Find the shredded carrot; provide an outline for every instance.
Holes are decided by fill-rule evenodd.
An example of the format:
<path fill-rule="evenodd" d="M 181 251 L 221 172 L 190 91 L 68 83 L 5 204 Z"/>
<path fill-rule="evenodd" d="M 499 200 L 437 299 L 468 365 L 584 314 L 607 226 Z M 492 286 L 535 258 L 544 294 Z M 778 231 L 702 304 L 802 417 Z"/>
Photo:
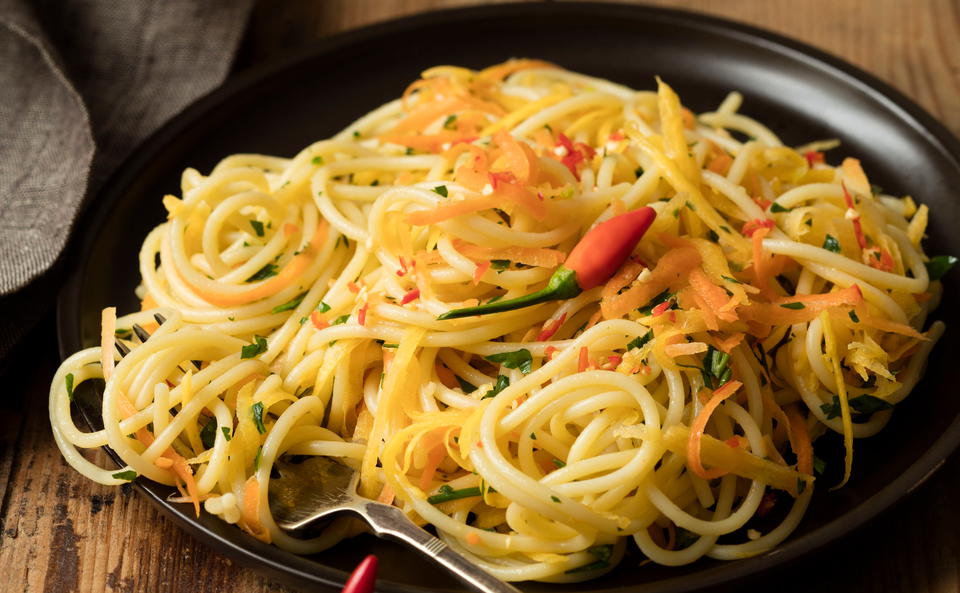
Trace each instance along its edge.
<path fill-rule="evenodd" d="M 771 229 L 775 227 L 775 222 L 770 219 L 755 219 L 749 221 L 744 224 L 741 231 L 744 236 L 751 237 L 758 230 L 762 228 Z"/>
<path fill-rule="evenodd" d="M 735 393 L 743 383 L 732 380 L 715 390 L 710 398 L 695 419 L 691 426 L 687 449 L 687 465 L 693 473 L 703 479 L 708 480 L 722 476 L 728 472 L 715 468 L 709 471 L 703 467 L 701 461 L 701 448 L 700 443 L 707 423 L 714 410 L 726 399 Z"/>
<path fill-rule="evenodd" d="M 198 488 L 191 469 L 184 458 L 174 451 L 172 447 L 168 447 L 161 456 L 167 458 L 171 461 L 171 466 L 176 476 L 182 480 L 194 504 L 196 515 L 200 515 L 200 497 Z M 118 411 L 124 419 L 131 417 L 139 411 L 124 393 L 119 393 L 117 400 Z M 150 446 L 155 440 L 152 434 L 145 428 L 140 428 L 135 432 L 135 436 L 143 445 Z"/>
<path fill-rule="evenodd" d="M 270 542 L 269 532 L 262 525 L 259 516 L 259 482 L 255 476 L 251 476 L 244 484 L 243 495 L 243 501 L 241 511 L 241 519 L 238 524 L 246 531 L 261 541 Z"/>
<path fill-rule="evenodd" d="M 875 317 L 869 314 L 865 306 L 857 305 L 856 309 L 859 322 L 864 325 L 881 331 L 898 334 L 919 340 L 926 341 L 930 338 L 907 325 L 886 319 Z"/>
<path fill-rule="evenodd" d="M 474 532 L 470 530 L 465 537 L 465 541 L 470 545 L 478 545 L 482 543 L 481 537 Z"/>
<path fill-rule="evenodd" d="M 544 325 L 542 330 L 537 337 L 535 341 L 544 341 L 548 340 L 556 333 L 566 320 L 567 314 L 563 313 L 560 317 L 552 320 L 545 324 Z"/>
<path fill-rule="evenodd" d="M 679 356 L 696 354 L 698 353 L 708 351 L 708 346 L 702 342 L 683 342 L 685 343 L 669 344 L 664 347 L 664 352 L 670 357 L 675 358 Z"/>
<path fill-rule="evenodd" d="M 805 418 L 796 405 L 790 405 L 785 411 L 789 423 L 790 431 L 789 430 L 791 447 L 797 458 L 797 469 L 802 473 L 809 475 L 813 475 L 813 449 Z"/>
<path fill-rule="evenodd" d="M 315 310 L 310 315 L 310 319 L 312 323 L 316 329 L 321 330 L 326 328 L 330 326 L 330 324 L 324 316 L 320 312 Z"/>
<path fill-rule="evenodd" d="M 709 170 L 718 174 L 725 175 L 728 173 L 729 169 L 733 162 L 733 160 L 731 156 L 725 152 L 722 152 L 711 160 L 707 168 Z"/>
<path fill-rule="evenodd" d="M 147 291 L 141 301 L 141 311 L 157 308 L 159 306 L 151 294 Z"/>
<path fill-rule="evenodd" d="M 453 371 L 441 363 L 437 363 L 435 366 L 435 370 L 438 377 L 443 385 L 451 389 L 459 387 L 459 383 Z"/>
<path fill-rule="evenodd" d="M 396 494 L 392 487 L 389 485 L 385 485 L 381 491 L 376 500 L 379 502 L 386 504 L 392 504 L 395 498 Z"/>
<path fill-rule="evenodd" d="M 718 339 L 717 344 L 718 349 L 728 354 L 743 341 L 745 334 L 741 333 L 736 333 L 722 340 Z"/>
<path fill-rule="evenodd" d="M 587 370 L 590 365 L 589 352 L 587 347 L 581 347 L 579 352 L 578 369 L 579 372 L 583 372 Z"/>
<path fill-rule="evenodd" d="M 348 281 L 350 282 L 347 282 L 347 287 L 351 293 L 356 294 L 360 293 L 360 288 L 357 284 L 352 281 Z"/>
<path fill-rule="evenodd" d="M 223 307 L 230 307 L 250 303 L 270 296 L 278 292 L 300 277 L 319 252 L 320 247 L 327 235 L 328 224 L 323 220 L 318 226 L 316 231 L 309 244 L 305 247 L 287 263 L 277 275 L 244 291 L 238 292 L 230 292 L 213 289 L 202 288 L 189 284 L 193 292 L 211 304 Z"/>
<path fill-rule="evenodd" d="M 760 290 L 762 295 L 769 297 L 771 289 L 770 286 L 771 278 L 768 258 L 763 248 L 762 242 L 769 232 L 770 228 L 762 227 L 751 234 L 752 246 L 753 268 L 754 280 L 753 285 Z"/>
<path fill-rule="evenodd" d="M 467 214 L 492 208 L 497 205 L 496 201 L 489 196 L 481 196 L 445 203 L 432 210 L 424 210 L 413 212 L 405 217 L 405 221 L 409 224 L 417 226 L 425 226 Z"/>
<path fill-rule="evenodd" d="M 478 73 L 478 78 L 488 80 L 499 81 L 516 72 L 527 69 L 553 69 L 558 67 L 549 62 L 531 59 L 512 59 L 503 63 L 488 67 Z"/>
<path fill-rule="evenodd" d="M 453 243 L 455 249 L 465 256 L 475 260 L 508 260 L 515 263 L 537 267 L 554 268 L 562 263 L 566 257 L 565 253 L 555 249 L 514 246 L 498 247 L 491 247 L 479 246 L 456 238 Z"/>
<path fill-rule="evenodd" d="M 601 302 L 601 308 L 604 318 L 609 319 L 620 317 L 629 311 L 648 303 L 651 299 L 667 288 L 679 285 L 681 278 L 685 278 L 690 269 L 701 264 L 701 257 L 694 247 L 676 247 L 667 252 L 656 264 L 651 270 L 650 275 L 644 282 L 638 282 L 618 295 L 616 290 L 610 295 L 606 295 Z M 608 292 L 605 286 L 604 293 Z"/>
<path fill-rule="evenodd" d="M 721 287 L 713 283 L 700 267 L 695 267 L 689 272 L 688 279 L 690 285 L 709 307 L 714 315 L 720 319 L 728 322 L 732 322 L 738 319 L 736 312 L 731 308 L 727 306 L 733 297 L 728 297 L 727 292 Z"/>
<path fill-rule="evenodd" d="M 490 269 L 491 265 L 491 261 L 487 260 L 486 261 L 478 262 L 475 267 L 473 278 L 473 284 L 478 285 L 482 279 L 485 273 Z"/>
<path fill-rule="evenodd" d="M 857 284 L 850 287 L 825 294 L 798 295 L 776 299 L 769 303 L 755 301 L 748 305 L 740 307 L 739 314 L 741 320 L 766 326 L 785 325 L 807 322 L 815 318 L 823 311 L 834 308 L 855 306 L 863 302 L 863 296 Z M 802 305 L 802 308 L 792 308 L 788 305 Z"/>

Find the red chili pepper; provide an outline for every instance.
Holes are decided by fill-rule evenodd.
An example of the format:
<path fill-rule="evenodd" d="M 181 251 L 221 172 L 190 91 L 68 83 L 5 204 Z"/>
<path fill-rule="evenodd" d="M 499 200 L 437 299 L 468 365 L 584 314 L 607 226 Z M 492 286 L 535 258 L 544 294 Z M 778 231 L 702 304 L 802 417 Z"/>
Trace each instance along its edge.
<path fill-rule="evenodd" d="M 358 311 L 358 322 L 361 326 L 365 326 L 366 318 L 369 305 L 365 303 Z"/>
<path fill-rule="evenodd" d="M 742 228 L 742 234 L 748 237 L 752 237 L 753 233 L 762 228 L 772 229 L 775 225 L 774 221 L 770 219 L 755 219 L 745 223 Z"/>
<path fill-rule="evenodd" d="M 550 301 L 572 298 L 607 281 L 624 263 L 656 217 L 656 211 L 649 207 L 643 207 L 611 218 L 590 230 L 573 249 L 563 265 L 559 266 L 550 278 L 546 287 L 536 292 L 516 298 L 483 305 L 452 310 L 438 316 L 440 320 L 509 311 Z"/>
<path fill-rule="evenodd" d="M 548 340 L 556 333 L 566 320 L 566 313 L 563 313 L 560 318 L 556 319 L 545 325 L 540 333 L 537 337 L 536 341 L 544 341 Z"/>
<path fill-rule="evenodd" d="M 406 293 L 403 297 L 401 301 L 401 305 L 404 305 L 415 300 L 420 297 L 420 292 L 419 288 L 410 291 Z"/>
<path fill-rule="evenodd" d="M 354 570 L 342 590 L 342 593 L 374 593 L 374 588 L 378 563 L 376 555 L 368 555 Z"/>

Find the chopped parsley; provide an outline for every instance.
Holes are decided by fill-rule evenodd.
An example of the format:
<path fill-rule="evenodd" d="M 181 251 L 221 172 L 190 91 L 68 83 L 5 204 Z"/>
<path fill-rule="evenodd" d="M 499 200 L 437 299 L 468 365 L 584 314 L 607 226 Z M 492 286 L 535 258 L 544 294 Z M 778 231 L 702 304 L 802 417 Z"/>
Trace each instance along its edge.
<path fill-rule="evenodd" d="M 445 129 L 451 130 L 455 129 L 455 123 L 457 118 L 457 114 L 450 114 L 444 122 L 443 127 Z"/>
<path fill-rule="evenodd" d="M 446 186 L 444 185 L 441 185 L 434 187 L 432 191 L 443 197 L 448 197 L 448 191 Z"/>
<path fill-rule="evenodd" d="M 437 494 L 432 495 L 427 498 L 427 502 L 431 504 L 436 504 L 466 498 L 481 496 L 481 491 L 479 487 L 472 487 L 455 490 L 450 485 L 444 484 L 439 489 Z"/>
<path fill-rule="evenodd" d="M 494 397 L 505 389 L 510 385 L 510 379 L 505 375 L 498 375 L 497 380 L 493 388 L 484 395 L 481 399 L 486 399 Z"/>
<path fill-rule="evenodd" d="M 787 208 L 783 206 L 776 202 L 773 202 L 769 210 L 773 213 L 781 213 L 790 212 L 793 208 Z"/>
<path fill-rule="evenodd" d="M 893 405 L 885 400 L 869 395 L 865 394 L 849 400 L 850 408 L 857 413 L 868 415 L 881 410 L 892 409 Z M 841 407 L 838 395 L 834 395 L 830 403 L 823 404 L 819 407 L 825 415 L 827 419 L 833 419 L 841 416 Z"/>
<path fill-rule="evenodd" d="M 609 567 L 613 551 L 613 547 L 610 543 L 605 545 L 591 546 L 585 551 L 594 556 L 597 560 L 591 563 L 572 569 L 565 571 L 568 574 L 597 570 Z"/>
<path fill-rule="evenodd" d="M 708 350 L 703 360 L 703 366 L 701 370 L 701 374 L 706 385 L 712 389 L 718 388 L 730 380 L 732 370 L 729 366 L 730 355 L 717 350 L 712 346 L 708 346 Z"/>
<path fill-rule="evenodd" d="M 813 456 L 813 469 L 816 475 L 822 475 L 826 468 L 826 462 L 822 459 L 816 456 Z"/>
<path fill-rule="evenodd" d="M 491 261 L 491 267 L 495 270 L 499 272 L 505 270 L 510 267 L 512 261 L 504 259 L 496 259 Z"/>
<path fill-rule="evenodd" d="M 347 322 L 350 316 L 350 314 L 346 314 L 336 318 L 332 323 L 331 321 L 331 325 L 338 325 L 343 324 Z"/>
<path fill-rule="evenodd" d="M 122 480 L 131 481 L 138 477 L 137 471 L 132 470 L 126 470 L 112 474 L 113 478 Z"/>
<path fill-rule="evenodd" d="M 283 304 L 276 306 L 270 312 L 275 314 L 294 309 L 299 306 L 303 299 L 307 293 L 303 292 L 289 301 Z"/>
<path fill-rule="evenodd" d="M 532 356 L 529 350 L 525 349 L 521 349 L 515 351 L 499 353 L 484 357 L 487 360 L 491 362 L 500 363 L 507 368 L 518 369 L 524 374 L 529 374 L 532 370 Z"/>
<path fill-rule="evenodd" d="M 212 418 L 201 428 L 199 435 L 201 442 L 206 449 L 214 447 L 217 424 L 216 418 Z"/>
<path fill-rule="evenodd" d="M 65 385 L 69 401 L 73 401 L 74 397 L 74 376 L 72 373 L 68 373 L 65 377 Z"/>
<path fill-rule="evenodd" d="M 245 281 L 248 283 L 264 280 L 277 275 L 279 267 L 273 263 L 269 263 L 252 275 Z"/>
<path fill-rule="evenodd" d="M 455 376 L 463 392 L 467 394 L 471 393 L 476 391 L 477 387 L 472 384 L 468 382 L 460 376 Z"/>
<path fill-rule="evenodd" d="M 266 338 L 255 334 L 253 344 L 243 346 L 241 350 L 241 359 L 253 358 L 266 351 L 268 346 Z"/>
<path fill-rule="evenodd" d="M 330 310 L 331 308 L 328 304 L 322 301 L 321 301 L 317 308 L 317 309 L 320 313 L 324 313 Z"/>
<path fill-rule="evenodd" d="M 848 314 L 851 320 L 855 323 L 859 323 L 860 321 L 855 311 L 852 310 L 848 312 Z"/>
<path fill-rule="evenodd" d="M 653 338 L 653 330 L 648 330 L 647 333 L 642 336 L 636 338 L 627 344 L 626 351 L 642 348 L 646 344 Z"/>
<path fill-rule="evenodd" d="M 322 165 L 324 162 L 324 158 L 321 156 L 316 156 L 312 158 L 312 164 L 317 165 Z"/>
<path fill-rule="evenodd" d="M 255 457 L 254 462 L 253 468 L 255 472 L 259 470 L 260 465 L 262 461 L 262 444 L 258 449 Z"/>
<path fill-rule="evenodd" d="M 559 459 L 554 458 L 552 461 L 557 468 L 562 468 L 566 466 L 566 462 L 563 461 Z"/>
<path fill-rule="evenodd" d="M 556 503 L 560 503 L 561 501 L 557 496 L 553 495 L 551 495 L 551 500 Z"/>
<path fill-rule="evenodd" d="M 933 281 L 941 279 L 945 273 L 949 271 L 957 262 L 958 258 L 948 255 L 942 255 L 940 256 L 935 256 L 925 263 L 931 282 Z"/>
<path fill-rule="evenodd" d="M 267 432 L 263 422 L 264 407 L 263 402 L 255 402 L 251 407 L 252 418 L 257 429 L 260 434 L 264 434 Z"/>
<path fill-rule="evenodd" d="M 125 339 L 131 337 L 131 329 L 117 328 L 114 333 L 117 338 Z"/>
<path fill-rule="evenodd" d="M 805 305 L 801 302 L 793 302 L 789 303 L 784 303 L 780 304 L 780 306 L 787 309 L 796 310 L 800 310 L 805 308 Z"/>
<path fill-rule="evenodd" d="M 263 223 L 257 220 L 249 220 L 250 224 L 258 237 L 264 237 L 264 227 Z"/>
<path fill-rule="evenodd" d="M 221 427 L 222 433 L 223 433 L 226 440 L 226 441 L 230 441 L 232 437 L 232 432 L 230 427 L 223 426 L 225 427 Z"/>
<path fill-rule="evenodd" d="M 823 244 L 823 248 L 829 251 L 836 253 L 841 253 L 841 247 L 839 241 L 834 237 L 828 234 L 827 233 Z"/>

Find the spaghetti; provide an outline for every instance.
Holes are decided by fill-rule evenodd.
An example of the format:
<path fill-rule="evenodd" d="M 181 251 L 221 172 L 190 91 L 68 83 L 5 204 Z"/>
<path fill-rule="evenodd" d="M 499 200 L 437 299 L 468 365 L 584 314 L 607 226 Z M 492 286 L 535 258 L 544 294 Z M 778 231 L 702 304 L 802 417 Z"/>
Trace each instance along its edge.
<path fill-rule="evenodd" d="M 813 441 L 829 430 L 843 435 L 846 448 L 844 482 L 851 473 L 854 439 L 877 433 L 916 383 L 944 324 L 926 320 L 939 301 L 942 260 L 928 260 L 920 246 L 929 212 L 911 200 L 873 192 L 860 162 L 848 158 L 835 168 L 824 161 L 830 142 L 789 149 L 763 124 L 739 113 L 742 97 L 732 92 L 715 111 L 694 116 L 666 83 L 642 92 L 531 60 L 514 60 L 479 71 L 447 66 L 428 69 L 403 95 L 289 159 L 245 154 L 226 157 L 207 176 L 188 168 L 182 176 L 182 197 L 164 196 L 168 218 L 147 236 L 140 253 L 142 310 L 119 317 L 105 309 L 102 343 L 65 359 L 50 388 L 50 418 L 56 440 L 68 463 L 96 482 L 119 485 L 139 476 L 181 488 L 181 498 L 264 540 L 300 554 L 320 552 L 360 529 L 349 519 L 337 520 L 316 538 L 301 539 L 277 529 L 267 503 L 271 466 L 282 455 L 331 455 L 361 471 L 360 494 L 399 506 L 420 524 L 432 524 L 447 543 L 501 579 L 564 582 L 593 578 L 616 567 L 631 539 L 651 562 L 679 566 L 701 558 L 736 559 L 770 550 L 799 524 L 815 487 Z M 542 288 L 585 233 L 599 223 L 648 205 L 657 216 L 629 259 L 604 283 L 566 298 L 482 316 L 437 319 L 452 310 L 526 295 Z M 73 389 L 103 378 L 103 430 L 82 433 L 70 419 Z M 108 445 L 128 464 L 119 470 L 100 469 L 78 451 Z M 773 505 L 778 519 L 761 533 L 751 521 Z"/>

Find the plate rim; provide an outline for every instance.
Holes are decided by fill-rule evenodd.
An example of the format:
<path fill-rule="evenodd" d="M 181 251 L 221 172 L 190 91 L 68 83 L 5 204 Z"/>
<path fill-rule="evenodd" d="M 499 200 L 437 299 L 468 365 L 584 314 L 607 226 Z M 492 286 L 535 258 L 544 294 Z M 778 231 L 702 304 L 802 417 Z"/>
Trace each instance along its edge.
<path fill-rule="evenodd" d="M 782 34 L 718 16 L 675 8 L 627 3 L 573 1 L 558 3 L 517 2 L 437 9 L 382 21 L 334 34 L 231 75 L 225 82 L 192 102 L 136 146 L 96 192 L 84 200 L 83 209 L 74 223 L 63 261 L 74 264 L 57 298 L 56 327 L 61 361 L 82 347 L 78 325 L 80 287 L 97 234 L 114 206 L 147 163 L 183 133 L 198 116 L 305 61 L 354 44 L 456 19 L 465 21 L 508 16 L 533 15 L 546 11 L 565 12 L 570 15 L 601 12 L 634 20 L 661 22 L 707 31 L 781 54 L 840 81 L 878 102 L 908 124 L 960 172 L 960 141 L 946 126 L 897 89 L 876 76 L 832 54 Z M 650 590 L 679 592 L 751 578 L 798 559 L 823 546 L 839 542 L 904 499 L 936 472 L 960 445 L 960 413 L 929 448 L 902 473 L 843 515 L 801 536 L 790 538 L 768 553 L 649 583 Z M 251 538 L 247 548 L 219 535 L 164 499 L 154 483 L 133 482 L 135 488 L 180 529 L 216 551 L 283 582 L 334 588 L 342 587 L 348 573 L 272 546 L 257 552 L 260 542 Z M 385 590 L 401 593 L 428 593 L 434 589 L 382 580 Z M 634 589 L 628 586 L 604 590 L 613 593 L 625 593 Z"/>

